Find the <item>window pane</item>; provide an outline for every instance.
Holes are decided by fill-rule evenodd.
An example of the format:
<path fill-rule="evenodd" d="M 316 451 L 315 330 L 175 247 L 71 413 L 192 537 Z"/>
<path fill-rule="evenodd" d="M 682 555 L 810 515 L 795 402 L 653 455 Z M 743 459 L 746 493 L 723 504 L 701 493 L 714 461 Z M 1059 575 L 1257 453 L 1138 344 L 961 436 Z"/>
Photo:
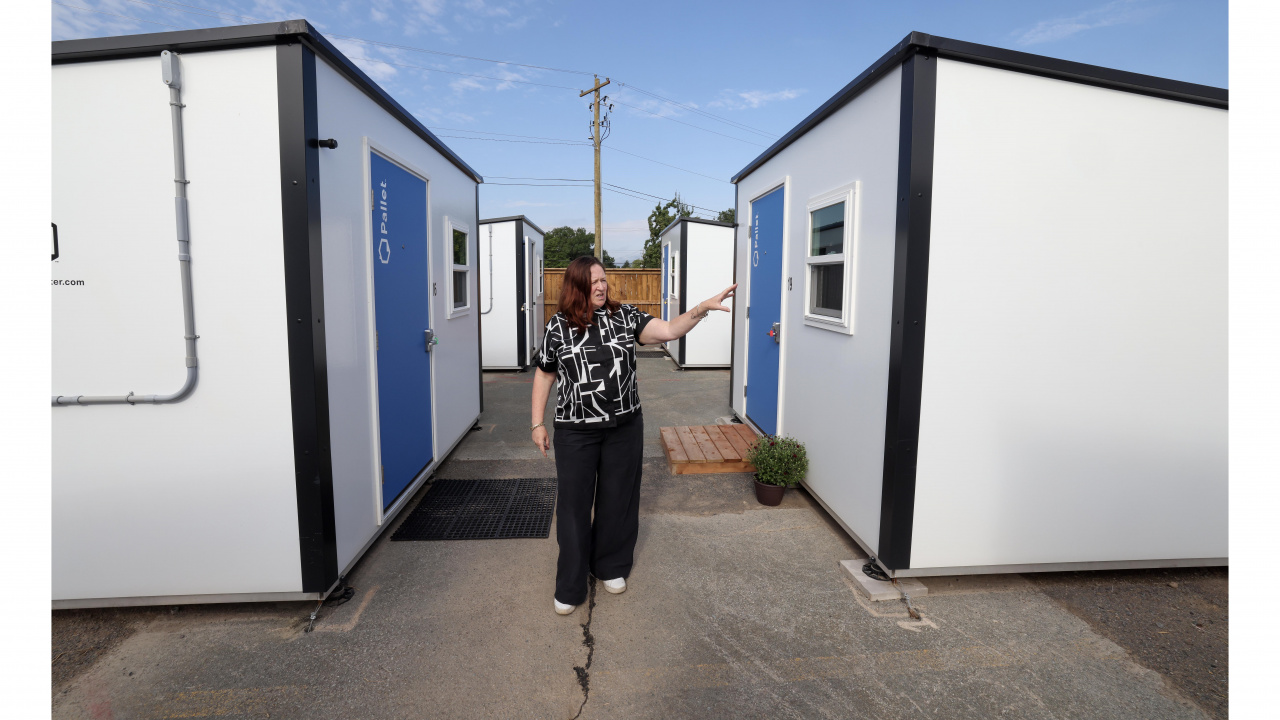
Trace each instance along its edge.
<path fill-rule="evenodd" d="M 812 266 L 811 284 L 813 291 L 811 306 L 813 313 L 840 317 L 842 313 L 844 263 L 832 263 Z"/>
<path fill-rule="evenodd" d="M 453 271 L 453 308 L 465 307 L 467 304 L 467 271 Z"/>
<path fill-rule="evenodd" d="M 467 265 L 467 234 L 454 228 L 453 233 L 453 264 L 458 265 Z"/>
<path fill-rule="evenodd" d="M 812 232 L 810 256 L 818 256 L 843 253 L 845 204 L 841 202 L 812 212 Z"/>

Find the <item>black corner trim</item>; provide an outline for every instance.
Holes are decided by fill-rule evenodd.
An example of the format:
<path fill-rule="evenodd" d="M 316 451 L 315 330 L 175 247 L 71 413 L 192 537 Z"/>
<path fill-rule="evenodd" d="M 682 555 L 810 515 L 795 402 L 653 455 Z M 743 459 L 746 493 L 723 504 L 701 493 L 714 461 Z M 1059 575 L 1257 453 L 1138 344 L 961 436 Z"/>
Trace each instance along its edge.
<path fill-rule="evenodd" d="M 299 43 L 276 46 L 285 282 L 295 477 L 303 592 L 328 592 L 338 577 L 330 437 L 321 241 L 319 149 L 307 142 L 317 133 L 316 54 Z"/>
<path fill-rule="evenodd" d="M 475 234 L 477 245 L 474 260 L 477 293 L 475 303 L 476 310 L 477 354 L 477 375 L 478 379 L 480 412 L 483 413 L 484 409 L 483 349 L 482 332 L 483 317 L 480 313 L 480 299 L 483 295 L 481 284 L 482 281 L 479 262 L 480 250 L 479 251 L 480 241 L 479 184 L 475 188 L 475 216 L 477 220 L 476 226 L 477 230 Z"/>
<path fill-rule="evenodd" d="M 679 315 L 687 313 L 687 291 L 688 243 L 687 222 L 680 222 L 680 255 L 679 270 L 680 276 Z M 686 352 L 688 335 L 681 339 L 678 354 L 678 363 L 682 368 L 686 363 Z M 687 221 L 688 217 L 678 219 Z"/>
<path fill-rule="evenodd" d="M 933 169 L 937 64 L 935 55 L 921 52 L 907 56 L 902 71 L 897 220 L 896 225 L 890 363 L 888 382 L 882 497 L 878 553 L 880 561 L 892 571 L 910 567 L 925 339 Z"/>
<path fill-rule="evenodd" d="M 528 349 L 528 305 L 526 296 L 528 291 L 526 279 L 528 272 L 524 242 L 524 223 L 522 218 L 515 221 L 515 243 L 516 305 L 515 309 L 517 321 L 517 364 L 522 368 L 528 367 L 527 353 Z"/>

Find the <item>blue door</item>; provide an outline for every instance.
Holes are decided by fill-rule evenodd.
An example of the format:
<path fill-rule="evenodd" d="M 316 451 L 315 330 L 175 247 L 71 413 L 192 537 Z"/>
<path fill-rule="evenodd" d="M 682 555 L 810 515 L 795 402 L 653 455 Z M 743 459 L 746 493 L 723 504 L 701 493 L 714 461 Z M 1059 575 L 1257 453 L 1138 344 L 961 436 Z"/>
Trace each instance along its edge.
<path fill-rule="evenodd" d="M 663 320 L 669 320 L 668 309 L 667 305 L 669 293 L 668 285 L 670 272 L 669 269 L 669 245 L 662 245 L 662 306 L 661 308 Z"/>
<path fill-rule="evenodd" d="M 777 428 L 780 345 L 774 327 L 781 321 L 782 252 L 784 203 L 784 189 L 780 188 L 752 202 L 747 339 L 747 383 L 745 403 L 747 417 L 764 433 L 775 434 Z"/>
<path fill-rule="evenodd" d="M 431 400 L 431 361 L 425 331 L 430 328 L 429 302 L 427 182 L 372 152 L 369 160 L 374 203 L 372 225 L 378 385 L 383 507 L 387 509 L 433 459 Z"/>

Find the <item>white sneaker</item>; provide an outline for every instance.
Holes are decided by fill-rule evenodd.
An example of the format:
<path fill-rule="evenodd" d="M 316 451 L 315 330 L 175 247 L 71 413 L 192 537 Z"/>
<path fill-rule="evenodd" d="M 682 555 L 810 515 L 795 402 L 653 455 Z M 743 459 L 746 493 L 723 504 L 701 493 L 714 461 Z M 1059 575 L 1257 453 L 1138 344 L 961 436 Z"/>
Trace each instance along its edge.
<path fill-rule="evenodd" d="M 619 594 L 625 592 L 626 588 L 626 582 L 625 578 L 617 578 L 615 579 L 603 581 L 603 584 L 607 592 L 614 594 Z"/>
<path fill-rule="evenodd" d="M 570 615 L 578 606 L 565 604 L 553 599 L 555 612 L 560 615 Z"/>

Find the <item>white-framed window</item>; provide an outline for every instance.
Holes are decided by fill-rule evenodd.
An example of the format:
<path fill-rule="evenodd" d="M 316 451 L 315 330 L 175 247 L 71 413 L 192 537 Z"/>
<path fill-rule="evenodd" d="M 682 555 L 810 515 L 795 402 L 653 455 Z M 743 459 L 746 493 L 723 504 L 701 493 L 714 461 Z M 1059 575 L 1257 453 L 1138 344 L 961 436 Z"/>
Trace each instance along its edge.
<path fill-rule="evenodd" d="M 669 253 L 669 278 L 668 295 L 678 298 L 680 294 L 679 289 L 679 261 L 680 251 L 672 249 Z M 673 318 L 679 313 L 672 313 Z"/>
<path fill-rule="evenodd" d="M 856 238 L 856 183 L 811 199 L 807 206 L 806 260 L 804 285 L 805 299 L 805 325 L 852 334 L 853 330 L 853 287 Z"/>
<path fill-rule="evenodd" d="M 446 219 L 446 252 L 449 262 L 445 265 L 450 268 L 450 276 L 446 282 L 449 289 L 447 296 L 449 318 L 466 314 L 469 310 L 470 286 L 469 244 L 470 236 L 469 227 L 458 222 Z"/>

